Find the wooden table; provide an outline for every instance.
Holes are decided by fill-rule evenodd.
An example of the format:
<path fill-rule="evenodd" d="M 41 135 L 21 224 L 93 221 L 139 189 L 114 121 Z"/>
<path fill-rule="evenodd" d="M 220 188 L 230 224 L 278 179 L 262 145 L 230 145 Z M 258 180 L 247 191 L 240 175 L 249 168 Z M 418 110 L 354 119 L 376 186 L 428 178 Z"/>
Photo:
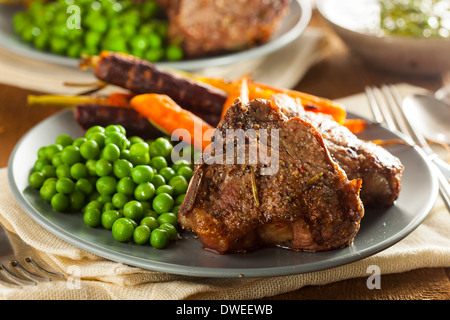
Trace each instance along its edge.
<path fill-rule="evenodd" d="M 412 78 L 393 74 L 389 74 L 384 71 L 376 70 L 364 64 L 358 57 L 354 56 L 314 12 L 311 25 L 322 28 L 326 31 L 328 43 L 319 62 L 313 66 L 298 85 L 296 89 L 320 96 L 335 99 L 362 92 L 366 85 L 378 85 L 384 83 L 391 83 L 406 82 L 432 90 L 438 89 L 442 83 L 441 78 Z M 305 287 L 296 291 L 269 298 L 272 299 L 412 299 L 430 299 L 439 300 L 450 299 L 450 268 L 435 268 L 431 269 L 422 269 L 400 274 L 382 275 L 382 289 L 368 289 L 366 285 L 367 278 L 355 279 L 337 282 L 329 285 Z M 6 167 L 11 153 L 18 140 L 33 126 L 42 120 L 58 111 L 56 108 L 44 106 L 40 107 L 29 107 L 26 102 L 27 95 L 36 93 L 2 84 L 0 88 L 0 167 Z"/>

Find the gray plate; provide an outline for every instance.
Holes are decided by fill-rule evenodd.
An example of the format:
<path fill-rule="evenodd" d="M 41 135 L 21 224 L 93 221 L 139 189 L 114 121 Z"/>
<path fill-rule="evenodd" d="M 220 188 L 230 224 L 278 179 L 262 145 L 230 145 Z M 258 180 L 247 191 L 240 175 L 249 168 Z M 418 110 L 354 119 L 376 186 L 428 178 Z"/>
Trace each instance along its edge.
<path fill-rule="evenodd" d="M 269 42 L 257 47 L 251 49 L 230 54 L 199 59 L 174 62 L 161 62 L 156 64 L 164 67 L 187 71 L 192 71 L 205 68 L 229 65 L 238 62 L 261 57 L 276 51 L 282 48 L 298 38 L 305 30 L 311 18 L 312 10 L 309 0 L 297 0 L 291 2 L 290 11 L 287 17 L 284 18 L 278 31 L 274 34 Z M 0 5 L 0 46 L 12 52 L 25 57 L 56 64 L 73 67 L 78 67 L 79 60 L 36 50 L 30 45 L 22 41 L 19 36 L 15 34 L 12 23 L 12 17 L 14 12 L 18 10 L 15 6 Z"/>
<path fill-rule="evenodd" d="M 399 144 L 388 148 L 390 152 L 399 157 L 405 166 L 402 191 L 395 205 L 385 210 L 367 210 L 358 233 L 353 244 L 347 248 L 317 253 L 295 252 L 279 248 L 262 249 L 247 254 L 217 255 L 204 250 L 200 242 L 190 234 L 183 234 L 183 238 L 170 244 L 170 246 L 162 250 L 130 243 L 120 243 L 114 240 L 109 230 L 89 228 L 84 224 L 81 213 L 69 214 L 55 212 L 50 206 L 41 199 L 37 191 L 28 186 L 28 178 L 37 156 L 37 151 L 41 146 L 53 144 L 58 134 L 66 133 L 76 137 L 83 136 L 82 131 L 74 120 L 73 112 L 66 110 L 48 118 L 30 130 L 17 144 L 10 158 L 8 169 L 9 181 L 14 195 L 21 207 L 40 225 L 58 237 L 80 248 L 111 260 L 147 269 L 185 275 L 208 277 L 255 277 L 276 276 L 310 272 L 334 267 L 353 262 L 374 254 L 396 243 L 418 227 L 428 214 L 436 200 L 438 192 L 437 182 L 424 158 L 424 154 L 418 149 Z M 399 137 L 380 126 L 371 126 L 362 134 L 361 139 L 390 139 Z"/>

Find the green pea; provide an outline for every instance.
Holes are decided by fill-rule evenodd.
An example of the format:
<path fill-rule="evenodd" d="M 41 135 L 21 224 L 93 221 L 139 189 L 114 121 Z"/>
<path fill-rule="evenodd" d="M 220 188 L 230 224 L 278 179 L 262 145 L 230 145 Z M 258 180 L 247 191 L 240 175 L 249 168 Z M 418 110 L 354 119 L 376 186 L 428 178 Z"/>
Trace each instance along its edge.
<path fill-rule="evenodd" d="M 172 168 L 175 172 L 178 172 L 179 169 L 183 167 L 190 167 L 191 165 L 191 163 L 187 160 L 183 159 L 179 159 L 181 160 L 178 160 L 171 166 Z"/>
<path fill-rule="evenodd" d="M 85 166 L 87 170 L 88 174 L 88 176 L 94 177 L 97 176 L 96 169 L 96 162 L 98 162 L 94 159 L 89 159 L 85 162 Z"/>
<path fill-rule="evenodd" d="M 103 126 L 97 125 L 95 125 L 86 130 L 85 135 L 86 138 L 90 140 L 91 134 L 96 133 L 98 132 L 103 133 L 105 132 L 105 128 Z"/>
<path fill-rule="evenodd" d="M 178 219 L 177 215 L 171 212 L 167 212 L 159 215 L 158 219 L 157 217 L 157 222 L 161 225 L 165 223 L 168 223 L 174 226 L 177 226 L 178 224 Z"/>
<path fill-rule="evenodd" d="M 98 158 L 100 153 L 100 149 L 98 144 L 96 140 L 90 139 L 81 144 L 80 148 L 80 152 L 81 156 L 85 159 L 96 159 Z"/>
<path fill-rule="evenodd" d="M 87 195 L 91 194 L 94 190 L 94 185 L 86 178 L 81 178 L 77 180 L 75 184 L 75 190 L 76 190 L 80 191 L 86 195 Z"/>
<path fill-rule="evenodd" d="M 45 166 L 51 164 L 51 161 L 49 159 L 45 158 L 38 158 L 34 163 L 33 171 L 40 172 L 44 167 Z"/>
<path fill-rule="evenodd" d="M 159 223 L 158 223 L 156 218 L 153 216 L 146 216 L 141 220 L 140 225 L 144 225 L 148 227 L 151 230 L 153 230 L 159 227 Z"/>
<path fill-rule="evenodd" d="M 70 167 L 70 173 L 71 177 L 77 180 L 83 178 L 87 178 L 88 176 L 88 171 L 85 165 L 85 164 L 79 162 L 74 164 Z"/>
<path fill-rule="evenodd" d="M 58 165 L 55 170 L 55 174 L 57 178 L 72 178 L 70 170 L 71 166 L 68 164 L 63 163 L 63 164 Z"/>
<path fill-rule="evenodd" d="M 184 166 L 177 170 L 177 175 L 182 176 L 188 181 L 192 178 L 193 174 L 193 170 L 189 167 L 188 166 Z"/>
<path fill-rule="evenodd" d="M 111 203 L 113 202 L 108 202 L 104 203 L 104 204 L 102 208 L 102 213 L 109 210 L 117 210 L 117 208 Z"/>
<path fill-rule="evenodd" d="M 115 176 L 120 179 L 124 177 L 130 177 L 132 173 L 133 167 L 132 163 L 129 161 L 125 159 L 118 159 L 114 161 L 113 166 L 113 171 Z"/>
<path fill-rule="evenodd" d="M 48 146 L 45 149 L 45 154 L 47 159 L 50 160 L 51 160 L 53 156 L 57 153 L 61 152 L 63 150 L 63 146 L 59 144 L 53 144 Z"/>
<path fill-rule="evenodd" d="M 170 181 L 174 176 L 175 178 L 176 172 L 170 167 L 166 167 L 159 170 L 159 174 L 164 177 L 165 181 Z"/>
<path fill-rule="evenodd" d="M 126 136 L 126 130 L 122 125 L 116 124 L 111 124 L 105 127 L 105 131 L 107 134 L 111 132 L 117 132 L 122 134 Z"/>
<path fill-rule="evenodd" d="M 70 209 L 74 211 L 80 211 L 83 207 L 85 203 L 85 197 L 84 193 L 78 190 L 74 190 L 73 192 L 69 194 Z"/>
<path fill-rule="evenodd" d="M 67 195 L 57 192 L 57 193 L 53 195 L 50 202 L 53 209 L 54 209 L 57 211 L 62 212 L 66 211 L 69 207 L 70 205 L 70 201 Z"/>
<path fill-rule="evenodd" d="M 163 48 L 149 48 L 145 53 L 144 58 L 149 61 L 152 62 L 157 62 L 163 59 L 165 53 Z"/>
<path fill-rule="evenodd" d="M 149 149 L 150 155 L 151 157 L 162 156 L 166 158 L 169 157 L 173 149 L 171 142 L 167 139 L 163 137 L 159 137 L 149 145 Z"/>
<path fill-rule="evenodd" d="M 150 161 L 149 145 L 145 142 L 137 142 L 139 143 L 132 144 L 130 147 L 130 155 L 129 153 L 130 161 L 135 165 L 144 165 L 149 163 Z"/>
<path fill-rule="evenodd" d="M 114 238 L 118 241 L 122 242 L 126 242 L 131 240 L 133 236 L 135 226 L 134 225 L 131 219 L 124 217 L 118 219 L 113 223 L 112 230 L 112 234 Z"/>
<path fill-rule="evenodd" d="M 131 176 L 133 180 L 136 184 L 146 183 L 147 182 L 151 182 L 153 178 L 154 174 L 153 170 L 150 166 L 146 165 L 138 165 L 133 168 L 131 172 Z"/>
<path fill-rule="evenodd" d="M 176 240 L 178 237 L 178 232 L 175 226 L 169 223 L 162 223 L 158 228 L 162 230 L 165 230 L 167 233 L 169 240 Z"/>
<path fill-rule="evenodd" d="M 155 156 L 157 157 L 153 157 L 150 162 L 151 167 L 159 171 L 160 170 L 163 168 L 167 167 L 168 165 L 167 161 L 164 157 L 160 156 Z"/>
<path fill-rule="evenodd" d="M 57 192 L 65 194 L 69 194 L 73 192 L 75 188 L 75 184 L 71 179 L 67 178 L 59 178 L 56 183 L 55 187 Z"/>
<path fill-rule="evenodd" d="M 169 194 L 169 195 L 173 196 L 174 190 L 174 188 L 172 186 L 168 185 L 160 185 L 156 190 L 156 194 L 165 193 Z"/>
<path fill-rule="evenodd" d="M 150 200 L 154 197 L 156 190 L 155 192 L 155 187 L 149 182 L 145 182 L 147 183 L 142 183 L 137 186 L 134 192 L 134 196 L 137 200 L 142 201 Z"/>
<path fill-rule="evenodd" d="M 117 220 L 122 217 L 121 213 L 117 210 L 105 210 L 101 215 L 101 222 L 102 226 L 106 229 L 111 230 L 116 220 Z"/>
<path fill-rule="evenodd" d="M 100 149 L 101 149 L 105 146 L 106 134 L 103 132 L 97 131 L 99 132 L 93 132 L 89 134 L 89 138 L 87 139 L 95 141 L 97 143 L 99 150 L 99 152 L 97 156 L 100 154 Z"/>
<path fill-rule="evenodd" d="M 84 137 L 80 137 L 80 138 L 75 139 L 73 143 L 71 144 L 74 146 L 80 148 L 80 147 L 83 143 L 87 141 L 88 140 Z"/>
<path fill-rule="evenodd" d="M 62 134 L 58 136 L 55 142 L 63 147 L 70 145 L 73 143 L 73 139 L 70 135 L 64 134 Z"/>
<path fill-rule="evenodd" d="M 110 143 L 114 144 L 118 146 L 120 150 L 124 150 L 127 147 L 128 141 L 126 137 L 123 133 L 116 131 L 108 131 L 110 132 L 106 132 L 106 135 L 104 143 L 106 145 Z"/>
<path fill-rule="evenodd" d="M 60 165 L 64 163 L 62 162 L 61 157 L 61 152 L 58 152 L 53 155 L 51 159 L 51 163 L 55 168 Z"/>
<path fill-rule="evenodd" d="M 136 183 L 133 181 L 131 177 L 122 177 L 117 184 L 117 192 L 122 193 L 128 196 L 132 196 L 134 195 L 134 191 L 136 187 Z"/>
<path fill-rule="evenodd" d="M 111 194 L 100 194 L 100 192 L 97 198 L 96 198 L 102 205 L 102 211 L 103 209 L 105 204 L 109 202 L 112 202 L 112 198 Z"/>
<path fill-rule="evenodd" d="M 123 208 L 125 205 L 129 200 L 129 197 L 124 193 L 118 192 L 114 194 L 112 198 L 112 202 L 115 207 L 119 209 Z"/>
<path fill-rule="evenodd" d="M 97 209 L 101 212 L 103 205 L 100 201 L 96 200 L 92 200 L 87 203 L 84 209 L 86 211 L 87 211 L 91 209 Z"/>
<path fill-rule="evenodd" d="M 188 183 L 185 177 L 181 176 L 174 176 L 174 177 L 170 179 L 169 184 L 171 186 L 174 188 L 174 195 L 177 196 L 186 192 L 188 188 Z"/>
<path fill-rule="evenodd" d="M 86 225 L 90 227 L 96 227 L 100 225 L 101 221 L 101 217 L 102 213 L 101 213 L 100 209 L 94 208 L 87 208 L 83 216 L 83 220 Z"/>
<path fill-rule="evenodd" d="M 174 204 L 174 200 L 173 199 L 170 195 L 165 193 L 162 193 L 155 196 L 152 203 L 152 207 L 155 212 L 160 214 L 162 213 L 169 212 L 172 208 Z"/>
<path fill-rule="evenodd" d="M 96 183 L 96 187 L 97 191 L 101 194 L 105 194 L 110 195 L 116 192 L 117 179 L 115 177 L 109 176 L 103 176 L 98 179 Z"/>
<path fill-rule="evenodd" d="M 136 244 L 141 245 L 142 245 L 148 242 L 150 238 L 151 232 L 150 228 L 145 225 L 140 225 L 135 228 L 133 234 L 133 240 Z"/>
<path fill-rule="evenodd" d="M 162 175 L 158 174 L 155 174 L 152 179 L 151 182 L 155 187 L 156 188 L 157 188 L 162 185 L 164 185 L 166 184 L 166 180 L 165 179 Z"/>
<path fill-rule="evenodd" d="M 109 143 L 105 145 L 102 151 L 102 158 L 107 160 L 111 162 L 113 162 L 119 159 L 121 152 L 119 148 L 116 144 L 110 143 Z"/>
<path fill-rule="evenodd" d="M 40 195 L 42 199 L 50 203 L 51 199 L 56 192 L 56 179 L 49 178 L 51 179 L 46 179 L 46 180 L 40 189 Z"/>
<path fill-rule="evenodd" d="M 184 193 L 179 195 L 175 198 L 175 205 L 181 205 L 183 202 L 185 198 L 186 194 Z"/>
<path fill-rule="evenodd" d="M 150 238 L 150 242 L 153 247 L 159 249 L 165 248 L 169 243 L 169 238 L 166 230 L 162 229 L 156 229 L 151 232 Z"/>
<path fill-rule="evenodd" d="M 65 147 L 61 152 L 61 159 L 63 163 L 70 165 L 72 165 L 76 163 L 81 161 L 81 155 L 78 147 L 72 145 Z"/>
<path fill-rule="evenodd" d="M 95 167 L 95 171 L 97 175 L 101 177 L 106 176 L 107 176 L 112 173 L 113 169 L 113 166 L 110 161 L 109 161 L 105 159 L 99 159 L 96 163 Z"/>
<path fill-rule="evenodd" d="M 169 45 L 166 49 L 166 59 L 169 61 L 177 61 L 182 60 L 184 55 L 183 51 L 179 46 L 175 45 Z"/>
<path fill-rule="evenodd" d="M 46 178 L 55 177 L 56 177 L 56 168 L 54 166 L 49 164 L 50 165 L 44 165 L 42 169 L 40 171 Z"/>
<path fill-rule="evenodd" d="M 143 209 L 142 205 L 139 201 L 133 200 L 126 203 L 123 208 L 123 212 L 124 216 L 131 219 L 136 221 L 142 219 L 143 215 Z"/>
<path fill-rule="evenodd" d="M 40 189 L 46 179 L 46 178 L 43 173 L 39 172 L 33 172 L 29 177 L 29 182 L 31 186 L 35 189 Z"/>

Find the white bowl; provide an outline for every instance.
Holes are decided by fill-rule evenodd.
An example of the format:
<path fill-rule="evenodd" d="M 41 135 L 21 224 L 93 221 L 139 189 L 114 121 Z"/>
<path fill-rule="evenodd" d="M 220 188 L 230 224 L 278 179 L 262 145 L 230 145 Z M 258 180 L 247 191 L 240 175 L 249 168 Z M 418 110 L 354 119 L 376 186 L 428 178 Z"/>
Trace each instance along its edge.
<path fill-rule="evenodd" d="M 450 39 L 438 38 L 424 38 L 405 36 L 382 36 L 375 33 L 373 28 L 378 20 L 377 11 L 379 7 L 379 0 L 317 0 L 317 8 L 321 15 L 352 50 L 372 65 L 382 69 L 404 74 L 425 76 L 440 75 L 450 71 Z"/>

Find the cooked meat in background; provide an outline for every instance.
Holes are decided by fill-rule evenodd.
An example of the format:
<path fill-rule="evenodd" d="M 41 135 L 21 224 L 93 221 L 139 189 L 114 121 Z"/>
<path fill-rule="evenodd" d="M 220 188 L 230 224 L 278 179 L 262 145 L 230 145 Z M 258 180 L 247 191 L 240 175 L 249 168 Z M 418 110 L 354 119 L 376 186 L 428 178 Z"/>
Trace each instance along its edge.
<path fill-rule="evenodd" d="M 365 206 L 377 208 L 385 207 L 393 205 L 400 193 L 401 189 L 401 179 L 404 168 L 399 159 L 393 155 L 384 148 L 369 141 L 364 141 L 359 139 L 345 127 L 340 125 L 330 118 L 324 115 L 308 112 L 306 116 L 307 118 L 323 136 L 325 144 L 333 158 L 347 174 L 349 179 L 354 179 L 361 178 L 363 182 L 360 196 Z"/>
<path fill-rule="evenodd" d="M 194 231 L 206 248 L 219 253 L 246 252 L 262 246 L 271 245 L 283 246 L 294 250 L 321 251 L 344 247 L 350 245 L 359 229 L 359 224 L 364 212 L 363 206 L 359 196 L 361 180 L 348 180 L 346 174 L 330 156 L 324 144 L 322 137 L 310 123 L 297 117 L 289 118 L 284 115 L 276 102 L 256 99 L 245 105 L 238 101 L 229 109 L 217 129 L 224 142 L 223 149 L 213 149 L 211 156 L 197 165 L 185 199 L 179 211 L 179 220 L 182 227 Z M 270 156 L 271 166 L 279 165 L 272 175 L 261 174 L 268 167 L 267 159 L 259 158 L 257 162 L 250 161 L 250 157 L 244 157 L 243 162 L 238 162 L 237 155 L 240 150 L 234 155 L 232 164 L 225 161 L 227 146 L 235 146 L 236 142 L 233 136 L 227 134 L 227 129 L 261 129 L 263 123 L 269 134 L 276 128 L 279 138 L 279 145 L 275 146 L 272 141 L 265 143 L 251 135 L 246 135 L 245 144 L 245 154 L 249 156 L 249 151 L 255 143 L 259 150 L 268 148 Z M 221 146 L 214 141 L 213 146 Z M 217 163 L 223 159 L 223 164 Z"/>
<path fill-rule="evenodd" d="M 299 116 L 306 119 L 319 131 L 323 138 L 326 146 L 334 160 L 338 163 L 345 172 L 350 180 L 361 178 L 363 181 L 361 193 L 360 195 L 365 207 L 372 207 L 377 208 L 391 206 L 398 197 L 401 190 L 401 179 L 404 168 L 399 159 L 391 154 L 384 148 L 369 141 L 363 141 L 353 134 L 350 130 L 334 121 L 331 116 L 313 112 L 307 112 L 298 104 L 293 100 L 288 97 L 281 95 L 273 97 L 279 101 L 282 106 L 282 111 L 289 117 Z"/>
<path fill-rule="evenodd" d="M 290 0 L 236 0 L 232 1 L 218 0 L 159 0 L 162 7 L 166 9 L 169 22 L 169 36 L 175 42 L 180 41 L 186 57 L 196 57 L 228 51 L 237 50 L 255 46 L 268 41 L 278 28 L 283 17 L 288 13 Z"/>

